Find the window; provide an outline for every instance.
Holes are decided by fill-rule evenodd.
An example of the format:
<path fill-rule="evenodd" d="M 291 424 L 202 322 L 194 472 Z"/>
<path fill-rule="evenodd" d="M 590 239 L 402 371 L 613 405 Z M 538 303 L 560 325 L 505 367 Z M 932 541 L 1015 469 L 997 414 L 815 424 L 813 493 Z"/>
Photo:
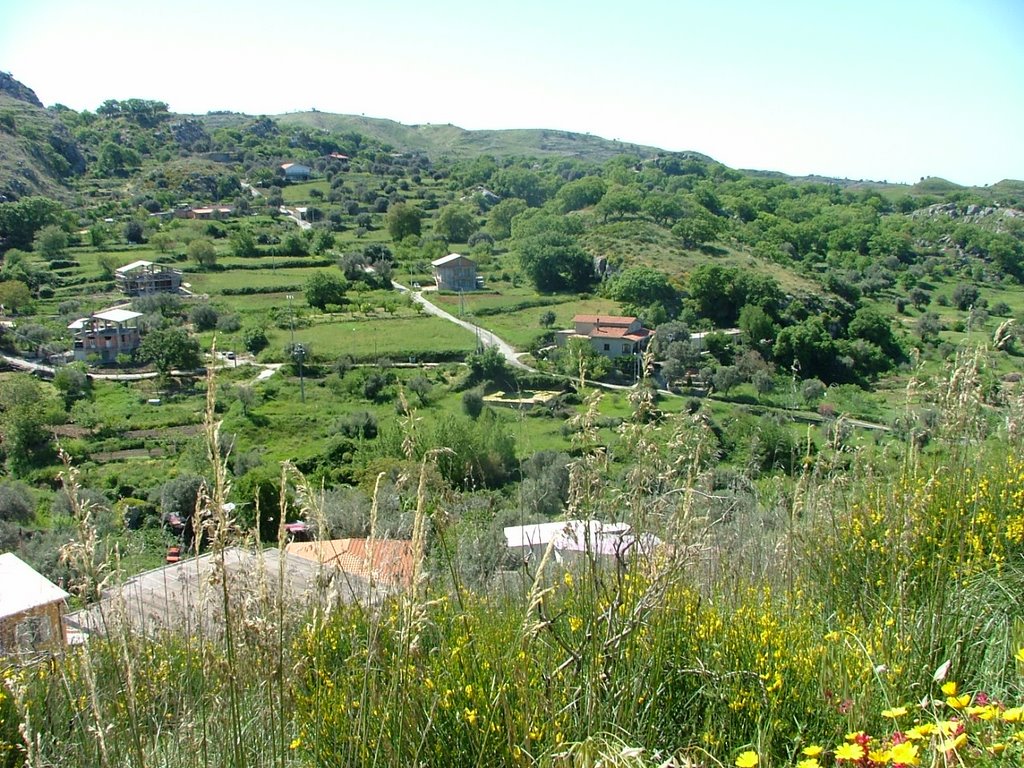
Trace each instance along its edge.
<path fill-rule="evenodd" d="M 631 346 L 630 344 L 623 344 L 622 347 L 622 352 L 625 353 L 629 353 L 632 351 Z"/>
<path fill-rule="evenodd" d="M 604 343 L 603 346 L 603 350 L 606 351 L 610 351 L 610 346 L 608 343 Z"/>

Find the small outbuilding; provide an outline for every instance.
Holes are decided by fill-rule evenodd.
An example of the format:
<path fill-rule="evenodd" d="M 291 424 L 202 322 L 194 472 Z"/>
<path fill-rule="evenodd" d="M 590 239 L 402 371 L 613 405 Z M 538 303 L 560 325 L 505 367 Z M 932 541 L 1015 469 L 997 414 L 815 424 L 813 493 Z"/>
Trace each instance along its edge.
<path fill-rule="evenodd" d="M 460 254 L 453 253 L 431 262 L 438 291 L 472 291 L 477 289 L 478 285 L 476 265 L 474 261 Z"/>
<path fill-rule="evenodd" d="M 0 657 L 60 651 L 66 644 L 62 621 L 69 594 L 37 572 L 13 553 L 0 554 Z"/>

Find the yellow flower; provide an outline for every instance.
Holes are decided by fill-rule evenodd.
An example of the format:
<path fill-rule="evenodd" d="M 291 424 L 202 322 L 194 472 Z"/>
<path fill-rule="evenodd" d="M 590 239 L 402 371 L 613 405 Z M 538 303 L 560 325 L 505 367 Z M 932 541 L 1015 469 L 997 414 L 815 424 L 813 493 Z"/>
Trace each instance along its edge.
<path fill-rule="evenodd" d="M 467 684 L 464 688 L 464 692 L 466 697 L 471 698 L 473 693 L 473 687 L 471 684 Z"/>
<path fill-rule="evenodd" d="M 294 750 L 298 749 L 301 744 L 301 740 L 298 736 L 291 741 L 288 749 Z"/>
<path fill-rule="evenodd" d="M 564 573 L 563 579 L 565 586 L 571 588 L 574 583 L 573 575 L 568 571 Z"/>
<path fill-rule="evenodd" d="M 845 741 L 851 743 L 855 742 L 859 739 L 864 735 L 864 731 L 848 732 L 844 738 Z"/>
<path fill-rule="evenodd" d="M 478 717 L 476 709 L 465 708 L 463 714 L 465 719 L 469 725 L 474 726 L 476 725 Z"/>
<path fill-rule="evenodd" d="M 956 696 L 958 689 L 958 683 L 954 681 L 949 681 L 941 686 L 941 690 L 944 695 L 949 696 Z"/>
<path fill-rule="evenodd" d="M 885 764 L 889 762 L 890 758 L 890 752 L 887 750 L 872 750 L 868 752 L 868 757 L 871 762 L 878 764 Z"/>
<path fill-rule="evenodd" d="M 736 758 L 735 765 L 738 768 L 753 768 L 759 764 L 759 756 L 755 751 L 749 750 L 742 753 Z"/>
<path fill-rule="evenodd" d="M 1016 651 L 1014 658 L 1019 662 L 1024 663 L 1024 644 Z"/>
<path fill-rule="evenodd" d="M 895 719 L 907 714 L 907 709 L 904 705 L 888 709 L 882 711 L 881 715 L 886 718 Z"/>
<path fill-rule="evenodd" d="M 813 757 L 798 761 L 796 768 L 821 768 L 818 759 Z"/>
<path fill-rule="evenodd" d="M 948 752 L 961 749 L 966 744 L 967 738 L 967 733 L 962 733 L 951 739 L 946 739 L 939 745 L 939 751 L 944 752 Z"/>
<path fill-rule="evenodd" d="M 891 759 L 894 764 L 901 765 L 915 766 L 920 764 L 920 760 L 918 756 L 919 750 L 918 746 L 910 742 L 903 742 L 892 747 L 889 754 Z"/>
<path fill-rule="evenodd" d="M 836 750 L 835 755 L 836 760 L 857 761 L 862 760 L 866 754 L 863 746 L 857 743 L 848 743 L 841 744 Z"/>
<path fill-rule="evenodd" d="M 970 694 L 965 694 L 958 696 L 948 696 L 946 700 L 946 704 L 953 709 L 957 710 L 965 708 L 970 702 L 971 698 Z"/>
<path fill-rule="evenodd" d="M 583 621 L 578 617 L 574 616 L 570 616 L 568 620 L 569 626 L 571 631 L 574 632 L 578 631 L 583 625 Z"/>
<path fill-rule="evenodd" d="M 1020 706 L 1018 707 L 1008 708 L 1001 715 L 1002 719 L 1007 722 L 1021 722 L 1024 718 L 1024 706 Z"/>
<path fill-rule="evenodd" d="M 823 747 L 813 744 L 806 747 L 801 751 L 803 755 L 809 758 L 816 758 L 820 756 L 823 752 Z"/>
<path fill-rule="evenodd" d="M 992 754 L 997 756 L 1001 754 L 1005 751 L 1006 747 L 1005 743 L 995 743 L 988 747 L 987 748 L 988 752 Z"/>

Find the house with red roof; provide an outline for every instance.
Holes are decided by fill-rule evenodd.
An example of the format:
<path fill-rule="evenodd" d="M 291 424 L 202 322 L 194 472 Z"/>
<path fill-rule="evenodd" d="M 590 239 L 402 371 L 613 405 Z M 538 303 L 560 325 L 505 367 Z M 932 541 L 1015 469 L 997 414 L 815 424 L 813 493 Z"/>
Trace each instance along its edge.
<path fill-rule="evenodd" d="M 646 348 L 654 334 L 653 330 L 644 327 L 639 318 L 631 316 L 599 315 L 589 315 L 579 314 L 573 318 L 574 328 L 560 331 L 556 334 L 556 343 L 561 347 L 572 338 L 587 338 L 597 353 L 609 358 L 636 355 Z"/>

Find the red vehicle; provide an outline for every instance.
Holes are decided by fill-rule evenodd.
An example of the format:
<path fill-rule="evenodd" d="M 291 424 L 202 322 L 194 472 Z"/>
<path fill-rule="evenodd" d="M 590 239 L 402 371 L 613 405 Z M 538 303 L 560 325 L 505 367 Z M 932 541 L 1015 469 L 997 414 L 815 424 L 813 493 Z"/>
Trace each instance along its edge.
<path fill-rule="evenodd" d="M 169 564 L 171 564 L 179 562 L 181 558 L 181 548 L 178 546 L 172 546 L 168 548 L 165 560 Z"/>

